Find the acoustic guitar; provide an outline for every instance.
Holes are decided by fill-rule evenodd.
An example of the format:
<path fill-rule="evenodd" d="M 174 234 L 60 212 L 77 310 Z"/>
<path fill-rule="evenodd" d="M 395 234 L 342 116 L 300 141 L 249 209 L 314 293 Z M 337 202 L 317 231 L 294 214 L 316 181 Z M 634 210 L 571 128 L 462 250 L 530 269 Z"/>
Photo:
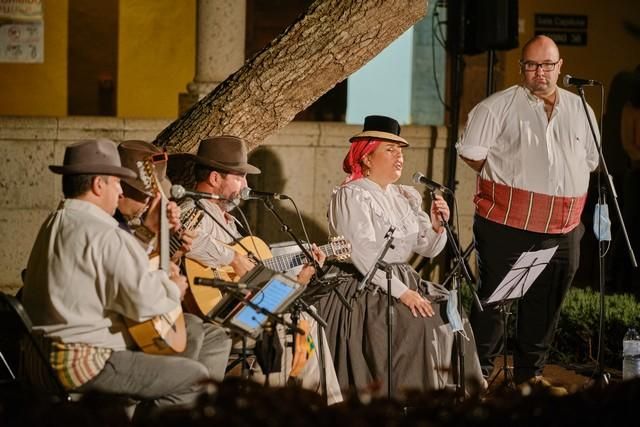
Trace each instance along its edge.
<path fill-rule="evenodd" d="M 183 352 L 187 342 L 185 321 L 181 306 L 179 304 L 175 309 L 143 322 L 137 322 L 129 321 L 128 330 L 133 339 L 141 350 L 146 353 L 170 355 Z M 149 191 L 161 194 L 160 216 L 160 232 L 158 237 L 159 255 L 159 268 L 168 273 L 170 268 L 170 241 L 166 207 L 167 203 L 167 198 L 157 180 L 154 165 L 151 158 L 137 162 L 140 177 Z M 150 269 L 154 269 L 150 261 Z"/>
<path fill-rule="evenodd" d="M 194 284 L 194 279 L 198 277 L 219 279 L 231 282 L 236 282 L 240 279 L 230 266 L 213 269 L 186 257 L 185 264 L 185 269 L 189 284 L 189 289 L 184 299 L 190 303 L 186 306 L 190 312 L 205 318 L 222 298 L 222 294 L 219 289 L 206 286 Z M 247 254 L 240 244 L 247 248 L 255 255 L 257 259 L 261 259 L 266 267 L 272 270 L 283 273 L 291 270 L 307 262 L 307 258 L 301 250 L 293 253 L 273 257 L 269 246 L 262 240 L 254 236 L 248 236 L 241 239 L 239 244 L 229 245 L 230 248 L 243 255 Z M 349 258 L 351 253 L 351 244 L 341 236 L 331 237 L 328 243 L 318 248 L 330 259 L 344 260 Z"/>

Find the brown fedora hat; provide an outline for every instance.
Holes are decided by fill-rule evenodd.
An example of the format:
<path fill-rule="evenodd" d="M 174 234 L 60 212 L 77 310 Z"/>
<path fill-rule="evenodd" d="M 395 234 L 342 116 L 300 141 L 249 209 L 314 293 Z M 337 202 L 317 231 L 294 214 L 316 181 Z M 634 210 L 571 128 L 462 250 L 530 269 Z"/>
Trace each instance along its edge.
<path fill-rule="evenodd" d="M 106 175 L 115 176 L 123 178 L 135 178 L 137 174 L 129 169 L 122 166 L 117 148 L 116 143 L 107 139 L 98 139 L 78 142 L 67 146 L 65 150 L 63 165 L 50 165 L 49 167 L 52 172 L 64 175 L 79 175 L 83 174 L 92 175 Z"/>
<path fill-rule="evenodd" d="M 365 117 L 363 131 L 356 135 L 350 138 L 350 142 L 360 139 L 372 138 L 395 142 L 404 147 L 409 147 L 408 143 L 404 138 L 400 137 L 400 124 L 394 119 L 386 116 L 374 115 Z"/>
<path fill-rule="evenodd" d="M 124 178 L 123 182 L 138 191 L 148 196 L 153 196 L 145 184 L 139 177 L 139 171 L 137 163 L 149 160 L 152 161 L 155 167 L 155 176 L 167 195 L 171 185 L 166 176 L 167 164 L 167 159 L 162 149 L 148 142 L 140 140 L 128 140 L 118 144 L 118 150 L 122 166 L 129 168 L 136 174 L 136 178 Z"/>
<path fill-rule="evenodd" d="M 247 163 L 248 158 L 246 144 L 244 140 L 238 137 L 225 135 L 205 139 L 200 142 L 197 153 L 193 157 L 196 163 L 201 164 L 220 171 L 253 174 L 257 174 L 261 173 L 260 169 Z"/>

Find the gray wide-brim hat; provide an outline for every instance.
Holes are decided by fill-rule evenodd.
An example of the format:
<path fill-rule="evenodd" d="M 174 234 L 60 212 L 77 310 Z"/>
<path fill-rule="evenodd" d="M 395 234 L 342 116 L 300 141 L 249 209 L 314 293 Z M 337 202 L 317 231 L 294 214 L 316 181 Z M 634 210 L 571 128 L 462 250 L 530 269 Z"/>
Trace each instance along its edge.
<path fill-rule="evenodd" d="M 372 115 L 365 117 L 363 131 L 349 139 L 350 142 L 368 138 L 384 140 L 398 143 L 403 147 L 409 147 L 408 143 L 404 138 L 400 137 L 400 132 L 401 128 L 398 122 L 394 119 L 386 116 Z"/>
<path fill-rule="evenodd" d="M 245 141 L 238 137 L 225 135 L 205 139 L 200 142 L 196 155 L 180 153 L 179 155 L 186 155 L 190 157 L 197 163 L 224 172 L 230 172 L 252 174 L 261 174 L 260 169 L 248 163 L 248 155 Z"/>
<path fill-rule="evenodd" d="M 66 147 L 64 156 L 63 165 L 49 165 L 49 169 L 56 174 L 69 175 L 108 175 L 123 178 L 134 178 L 138 175 L 128 168 L 122 166 L 118 152 L 116 143 L 107 139 L 100 139 L 77 142 Z"/>

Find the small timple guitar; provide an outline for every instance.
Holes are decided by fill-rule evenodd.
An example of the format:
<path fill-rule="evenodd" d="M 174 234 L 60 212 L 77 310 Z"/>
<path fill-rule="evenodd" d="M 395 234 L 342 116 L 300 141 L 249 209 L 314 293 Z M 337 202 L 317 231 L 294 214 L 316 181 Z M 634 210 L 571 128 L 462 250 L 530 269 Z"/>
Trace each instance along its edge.
<path fill-rule="evenodd" d="M 185 269 L 189 284 L 188 298 L 191 303 L 188 307 L 189 311 L 200 316 L 206 317 L 209 313 L 222 298 L 221 292 L 217 289 L 202 285 L 197 285 L 193 283 L 196 277 L 213 278 L 229 281 L 236 281 L 240 279 L 229 265 L 214 270 L 194 260 L 186 258 Z M 240 244 L 230 245 L 232 249 L 241 254 L 246 255 L 246 251 L 242 248 L 241 244 L 255 254 L 256 258 L 263 260 L 265 267 L 278 272 L 286 272 L 306 263 L 307 259 L 302 250 L 292 253 L 273 257 L 269 246 L 262 240 L 253 236 L 248 236 L 241 239 Z M 341 236 L 331 237 L 330 242 L 318 248 L 330 259 L 344 260 L 349 258 L 351 253 L 351 244 Z"/>
<path fill-rule="evenodd" d="M 174 354 L 183 352 L 186 347 L 186 328 L 184 316 L 180 304 L 175 309 L 146 321 L 137 323 L 129 322 L 128 332 L 143 352 L 153 354 Z M 169 234 L 166 207 L 167 200 L 157 180 L 154 163 L 150 159 L 138 163 L 139 174 L 146 187 L 154 193 L 162 193 L 160 214 L 159 257 L 159 268 L 169 273 L 169 261 L 170 257 L 169 244 Z"/>

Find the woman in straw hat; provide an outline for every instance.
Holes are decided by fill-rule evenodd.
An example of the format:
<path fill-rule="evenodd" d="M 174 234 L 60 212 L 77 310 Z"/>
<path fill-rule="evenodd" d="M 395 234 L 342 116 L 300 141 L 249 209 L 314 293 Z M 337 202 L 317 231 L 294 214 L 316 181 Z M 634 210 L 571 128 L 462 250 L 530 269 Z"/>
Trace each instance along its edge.
<path fill-rule="evenodd" d="M 400 135 L 400 127 L 394 119 L 382 116 L 369 116 L 365 118 L 364 130 L 350 139 L 351 146 L 342 166 L 348 177 L 333 193 L 328 213 L 331 234 L 343 235 L 352 243 L 352 262 L 358 271 L 352 281 L 339 285 L 338 289 L 349 301 L 353 310 L 350 314 L 333 293 L 323 302 L 321 310 L 329 325 L 327 330 L 341 387 L 354 386 L 359 390 L 378 381 L 387 391 L 387 341 L 386 324 L 387 302 L 387 282 L 384 271 L 378 271 L 365 289 L 358 292 L 358 284 L 374 264 L 385 243 L 385 235 L 391 226 L 395 227 L 393 244 L 383 260 L 393 264 L 391 291 L 395 314 L 392 339 L 392 393 L 409 389 L 438 389 L 453 384 L 452 363 L 453 328 L 462 327 L 460 318 L 444 319 L 440 311 L 448 299 L 448 291 L 437 284 L 425 282 L 406 261 L 414 252 L 426 257 L 435 257 L 446 246 L 446 234 L 439 218 L 449 219 L 449 207 L 440 195 L 433 199 L 429 214 L 422 211 L 422 197 L 414 187 L 395 184 L 403 170 L 403 148 L 409 145 Z M 470 329 L 466 333 L 472 340 L 466 342 L 466 373 L 479 383 L 483 381 Z M 447 310 L 454 318 L 455 310 Z"/>

